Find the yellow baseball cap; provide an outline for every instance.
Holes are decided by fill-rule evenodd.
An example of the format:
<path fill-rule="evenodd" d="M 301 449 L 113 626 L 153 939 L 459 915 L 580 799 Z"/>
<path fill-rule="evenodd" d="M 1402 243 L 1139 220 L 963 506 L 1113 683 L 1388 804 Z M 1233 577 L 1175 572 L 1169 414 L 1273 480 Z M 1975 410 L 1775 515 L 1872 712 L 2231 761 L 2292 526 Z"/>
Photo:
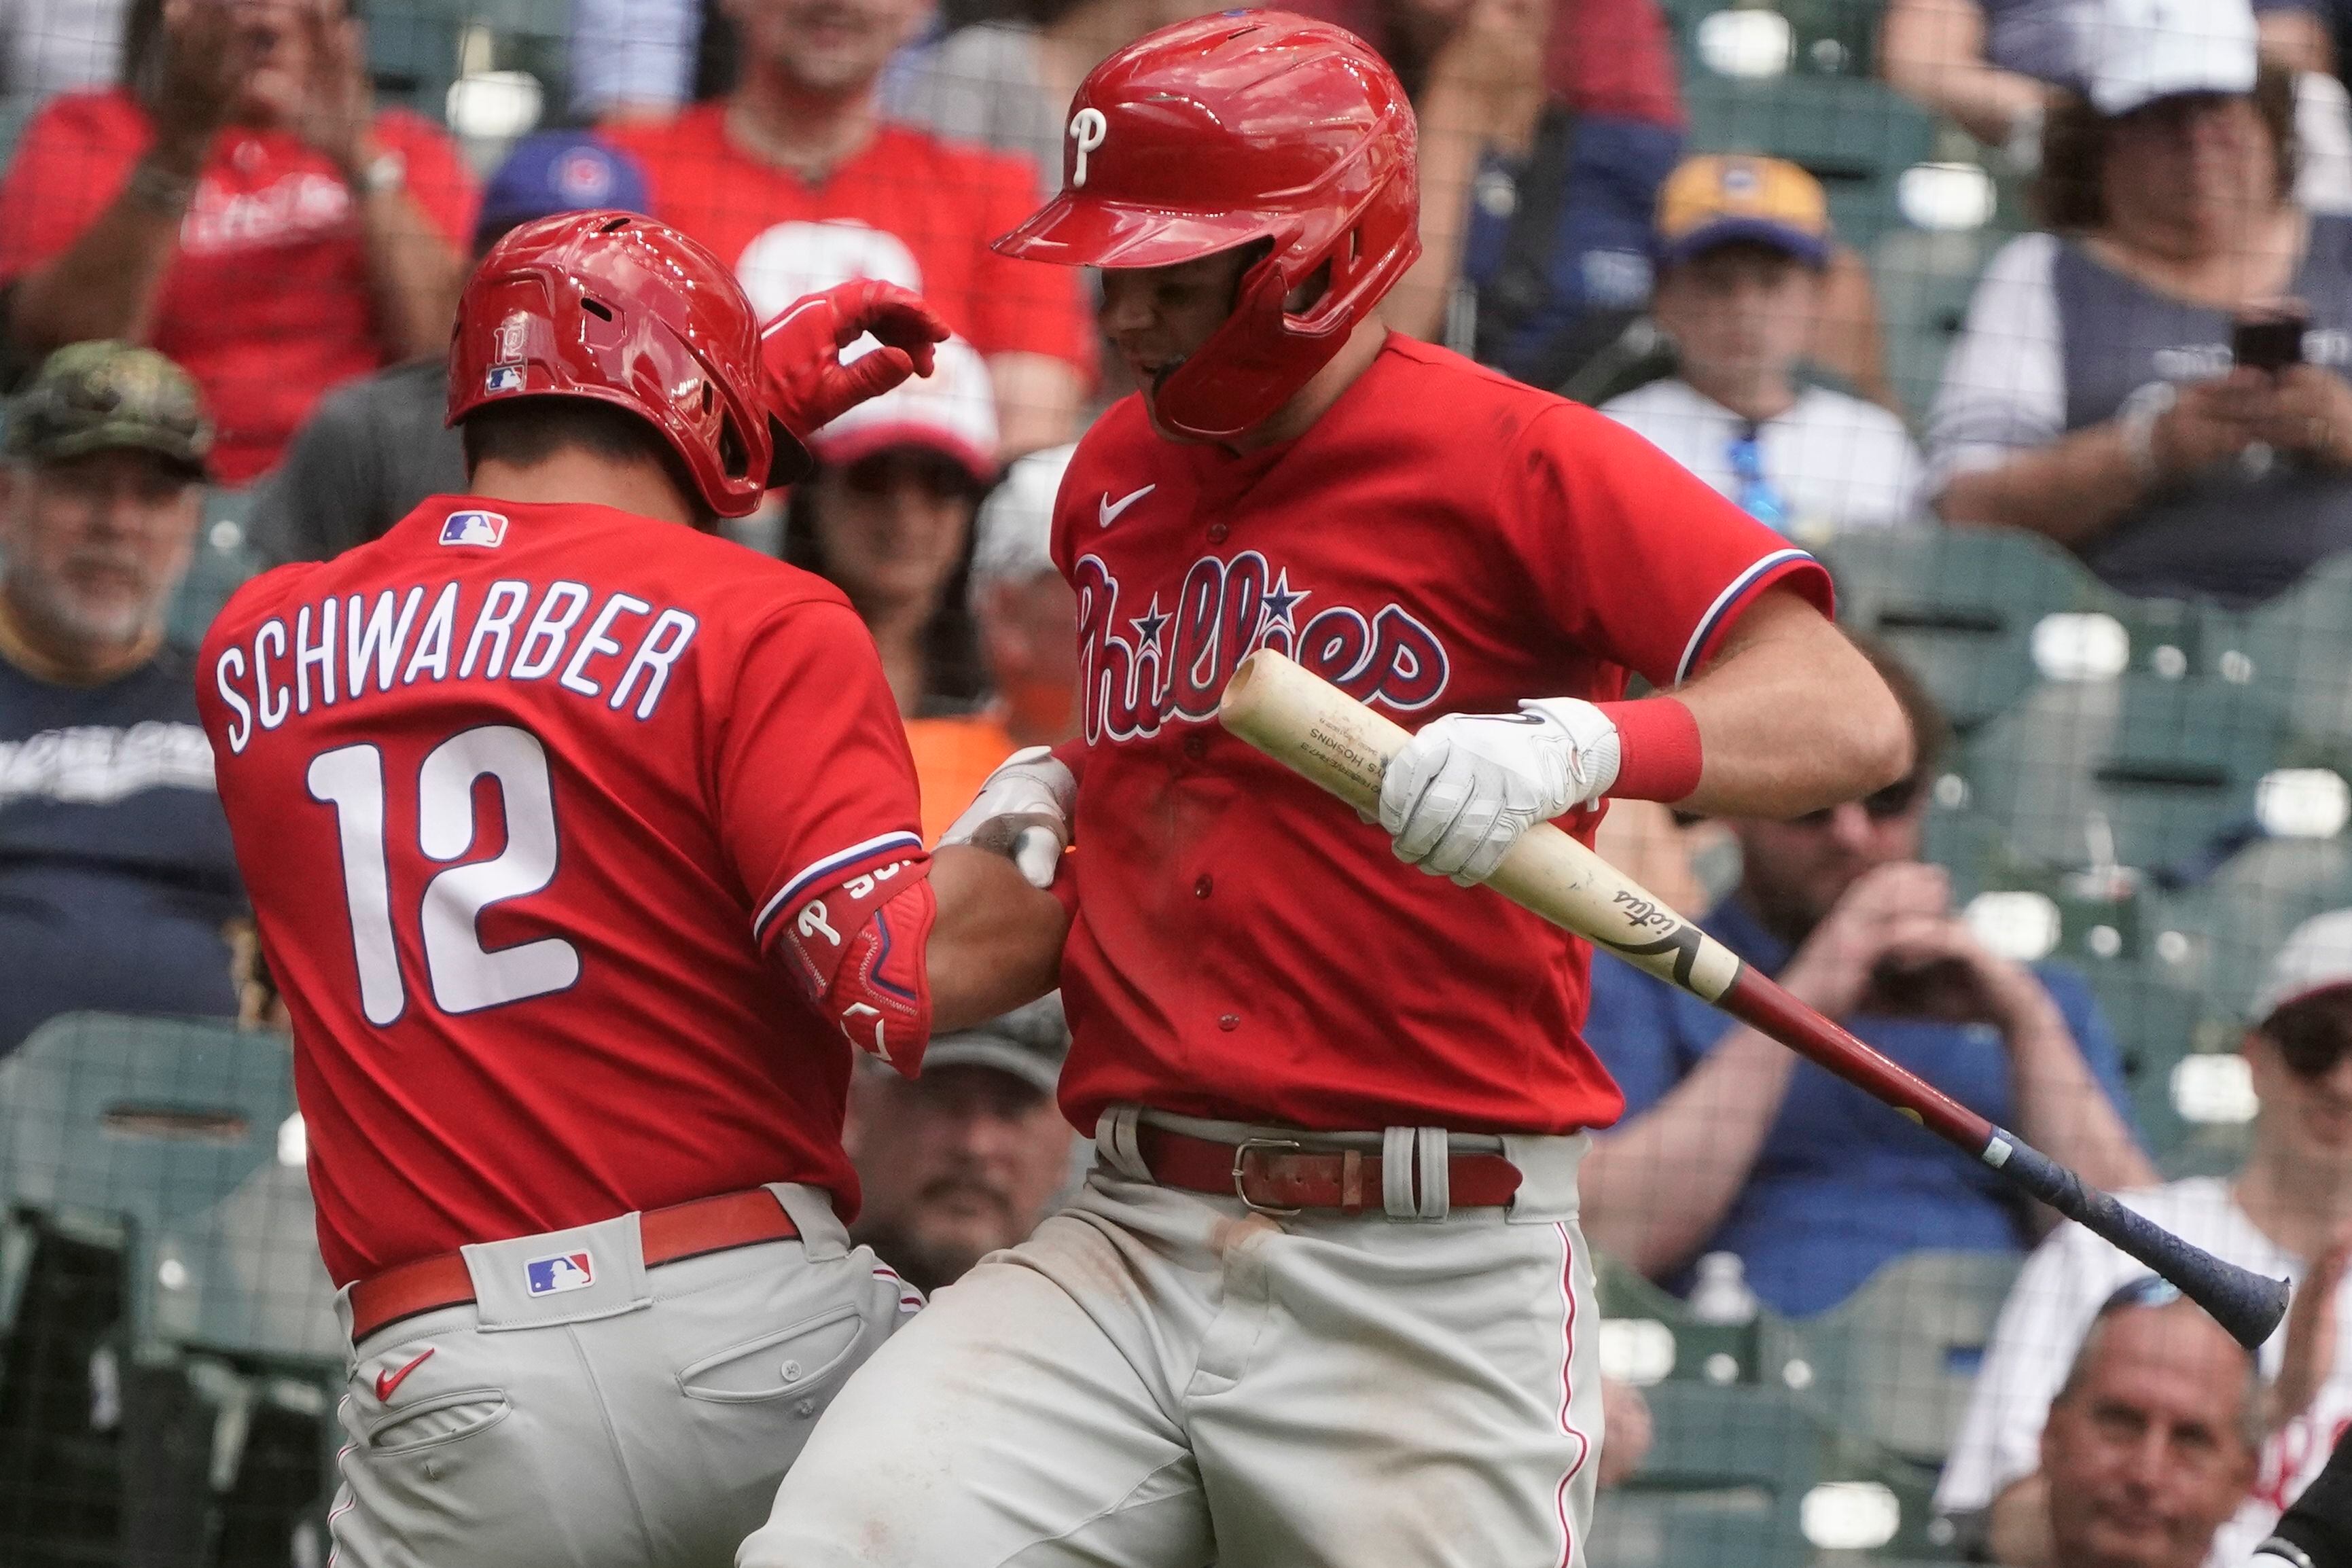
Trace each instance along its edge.
<path fill-rule="evenodd" d="M 1830 231 L 1825 195 L 1819 181 L 1800 166 L 1783 160 L 1759 156 L 1709 154 L 1688 158 L 1676 167 L 1662 187 L 1657 208 L 1658 245 L 1662 262 L 1670 266 L 1718 245 L 1743 240 L 1779 247 L 1816 267 L 1828 259 Z"/>

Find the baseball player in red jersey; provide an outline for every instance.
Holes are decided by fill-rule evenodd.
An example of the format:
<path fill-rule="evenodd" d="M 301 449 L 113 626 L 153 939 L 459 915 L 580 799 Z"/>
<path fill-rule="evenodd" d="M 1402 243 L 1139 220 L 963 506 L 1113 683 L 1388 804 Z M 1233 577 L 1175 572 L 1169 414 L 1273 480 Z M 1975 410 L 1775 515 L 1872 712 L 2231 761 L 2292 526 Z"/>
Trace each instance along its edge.
<path fill-rule="evenodd" d="M 916 1301 L 844 1228 L 858 1195 L 839 1137 L 852 1042 L 911 1073 L 933 1023 L 953 1027 L 1001 1008 L 954 979 L 1000 963 L 994 942 L 1029 917 L 1059 932 L 1063 907 L 982 850 L 923 854 L 910 761 L 876 653 L 844 598 L 819 580 L 710 535 L 716 518 L 751 511 L 797 435 L 913 370 L 944 331 L 909 295 L 867 282 L 802 301 L 761 341 L 752 310 L 725 266 L 671 229 L 623 213 L 586 213 L 526 225 L 496 247 L 463 295 L 450 366 L 450 418 L 462 426 L 473 494 L 430 499 L 382 538 L 329 562 L 281 567 L 243 588 L 204 640 L 197 683 L 223 796 L 270 966 L 290 1010 L 320 1245 L 352 1347 L 334 1550 L 349 1564 L 723 1564 L 759 1521 L 818 1410 Z M 957 907 L 988 909 L 988 931 L 935 919 L 934 876 Z M 868 326 L 896 344 L 845 368 L 835 351 Z"/>
<path fill-rule="evenodd" d="M 1079 88 L 1068 121 L 1062 194 L 999 246 L 1028 258 L 1101 268 L 1101 324 L 1142 385 L 1082 439 L 1058 496 L 1055 552 L 1078 595 L 1083 740 L 1000 769 L 946 840 L 1013 847 L 1045 875 L 1070 839 L 1056 890 L 1076 910 L 1058 972 L 1076 1040 L 1060 1088 L 1066 1113 L 1097 1137 L 1098 1163 L 1070 1209 L 947 1289 L 850 1383 L 741 1554 L 742 1568 L 1461 1564 L 1489 1568 L 1580 1563 L 1601 1433 L 1591 1273 L 1577 1224 L 1577 1162 L 1622 1099 L 1581 1039 L 1585 946 L 1484 889 L 1466 889 L 1533 821 L 1555 817 L 1587 840 L 1612 795 L 1748 815 L 1800 814 L 1899 777 L 1910 748 L 1894 700 L 1830 622 L 1823 570 L 1611 421 L 1381 327 L 1375 306 L 1416 257 L 1412 114 L 1390 69 L 1350 34 L 1280 13 L 1234 12 L 1166 28 L 1108 58 Z M 1217 727 L 1215 701 L 1242 656 L 1272 646 L 1420 730 L 1389 770 L 1376 828 Z M 1626 700 L 1634 673 L 1665 694 Z"/>

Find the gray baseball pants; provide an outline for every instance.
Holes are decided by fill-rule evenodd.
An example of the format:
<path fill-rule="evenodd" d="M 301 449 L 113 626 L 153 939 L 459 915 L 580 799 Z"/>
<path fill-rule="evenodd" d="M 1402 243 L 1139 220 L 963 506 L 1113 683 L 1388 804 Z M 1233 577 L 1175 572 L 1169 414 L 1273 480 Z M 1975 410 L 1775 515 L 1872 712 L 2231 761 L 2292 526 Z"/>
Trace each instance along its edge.
<path fill-rule="evenodd" d="M 1097 1132 L 1098 1163 L 1072 1205 L 1021 1246 L 994 1255 L 939 1296 L 850 1383 L 780 1490 L 773 1517 L 742 1546 L 740 1568 L 1581 1568 L 1602 1434 L 1596 1319 L 1591 1263 L 1577 1223 L 1576 1173 L 1585 1137 L 1496 1139 L 1525 1176 L 1513 1205 L 1423 1219 L 1402 1212 L 1255 1214 L 1239 1200 L 1157 1186 L 1134 1152 L 1135 1110 L 1107 1114 Z M 1296 1138 L 1299 1133 L 1234 1127 L 1213 1135 Z"/>
<path fill-rule="evenodd" d="M 772 1187 L 801 1237 L 683 1259 L 648 1270 L 642 1262 L 635 1215 L 565 1231 L 464 1249 L 478 1300 L 401 1320 L 355 1345 L 339 1416 L 348 1440 L 339 1460 L 342 1485 L 331 1516 L 331 1568 L 723 1568 L 770 1511 L 779 1481 L 842 1384 L 920 1302 L 866 1247 L 852 1247 L 824 1192 L 781 1183 Z M 593 1284 L 533 1299 L 525 1288 L 527 1261 L 577 1251 L 594 1257 Z M 347 1291 L 337 1301 L 346 1332 L 352 1323 Z"/>

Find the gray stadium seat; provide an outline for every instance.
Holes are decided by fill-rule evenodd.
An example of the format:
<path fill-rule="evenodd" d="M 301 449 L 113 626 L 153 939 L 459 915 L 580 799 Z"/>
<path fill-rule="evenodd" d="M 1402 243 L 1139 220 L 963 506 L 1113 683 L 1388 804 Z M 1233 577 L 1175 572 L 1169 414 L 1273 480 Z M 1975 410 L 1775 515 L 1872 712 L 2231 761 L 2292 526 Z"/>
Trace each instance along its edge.
<path fill-rule="evenodd" d="M 1654 1421 L 1655 1443 L 1642 1468 L 1628 1483 L 1601 1494 L 1584 1555 L 1597 1568 L 1802 1568 L 1811 1555 L 1801 1525 L 1803 1499 L 1820 1475 L 1826 1434 L 1798 1396 L 1783 1389 L 1673 1382 L 1644 1390 Z"/>
<path fill-rule="evenodd" d="M 1762 1326 L 1764 1378 L 1805 1389 L 1839 1432 L 1914 1462 L 1939 1466 L 1958 1428 L 1979 1362 L 2021 1259 L 2006 1253 L 1921 1251 L 1886 1264 L 1847 1301 L 1829 1312 L 1801 1321 L 1769 1321 Z"/>
<path fill-rule="evenodd" d="M 2095 867 L 2107 859 L 2127 868 L 2158 868 L 2208 852 L 2226 832 L 2250 822 L 2256 782 L 2281 756 L 2285 727 L 2276 701 L 2252 687 L 2204 679 L 2168 679 L 2135 669 L 2116 679 L 2042 684 L 1971 741 L 1966 760 L 1979 810 L 1999 824 L 2011 848 L 2027 861 L 2057 868 Z"/>
<path fill-rule="evenodd" d="M 1837 582 L 1841 622 L 1886 643 L 1924 681 L 1959 731 L 1966 733 L 2008 708 L 2036 679 L 2031 651 L 2033 628 L 2050 612 L 2084 607 L 2096 596 L 2093 582 L 2073 559 L 2040 537 L 2014 530 L 1932 529 L 1854 532 L 1837 537 L 1820 552 Z"/>

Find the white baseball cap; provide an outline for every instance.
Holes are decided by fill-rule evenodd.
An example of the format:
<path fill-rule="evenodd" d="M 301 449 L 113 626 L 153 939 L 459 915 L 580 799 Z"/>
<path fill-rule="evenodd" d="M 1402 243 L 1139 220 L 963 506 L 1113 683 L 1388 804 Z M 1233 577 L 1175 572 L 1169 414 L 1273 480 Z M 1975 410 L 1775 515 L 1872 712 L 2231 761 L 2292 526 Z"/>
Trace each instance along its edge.
<path fill-rule="evenodd" d="M 2248 0 L 2095 0 L 2082 14 L 2083 48 L 2091 102 L 2103 116 L 2119 116 L 2167 97 L 2200 93 L 2246 94 L 2255 87 L 2258 59 L 2256 22 Z"/>
<path fill-rule="evenodd" d="M 984 581 L 1024 581 L 1055 571 L 1050 552 L 1054 504 L 1075 448 L 1074 444 L 1033 452 L 1016 460 L 978 510 L 971 578 L 975 589 Z"/>
<path fill-rule="evenodd" d="M 911 377 L 890 391 L 854 407 L 812 435 L 807 444 L 819 463 L 845 466 L 894 447 L 910 446 L 940 451 L 952 458 L 983 487 L 996 480 L 999 434 L 990 374 L 984 360 L 968 342 L 954 336 L 937 345 L 933 374 Z M 859 357 L 855 352 L 845 352 L 845 362 Z"/>
<path fill-rule="evenodd" d="M 2297 926 L 2273 959 L 2252 1009 L 2254 1020 L 2266 1020 L 2282 1006 L 2325 992 L 2352 985 L 2352 909 L 2342 909 L 2317 915 Z"/>

